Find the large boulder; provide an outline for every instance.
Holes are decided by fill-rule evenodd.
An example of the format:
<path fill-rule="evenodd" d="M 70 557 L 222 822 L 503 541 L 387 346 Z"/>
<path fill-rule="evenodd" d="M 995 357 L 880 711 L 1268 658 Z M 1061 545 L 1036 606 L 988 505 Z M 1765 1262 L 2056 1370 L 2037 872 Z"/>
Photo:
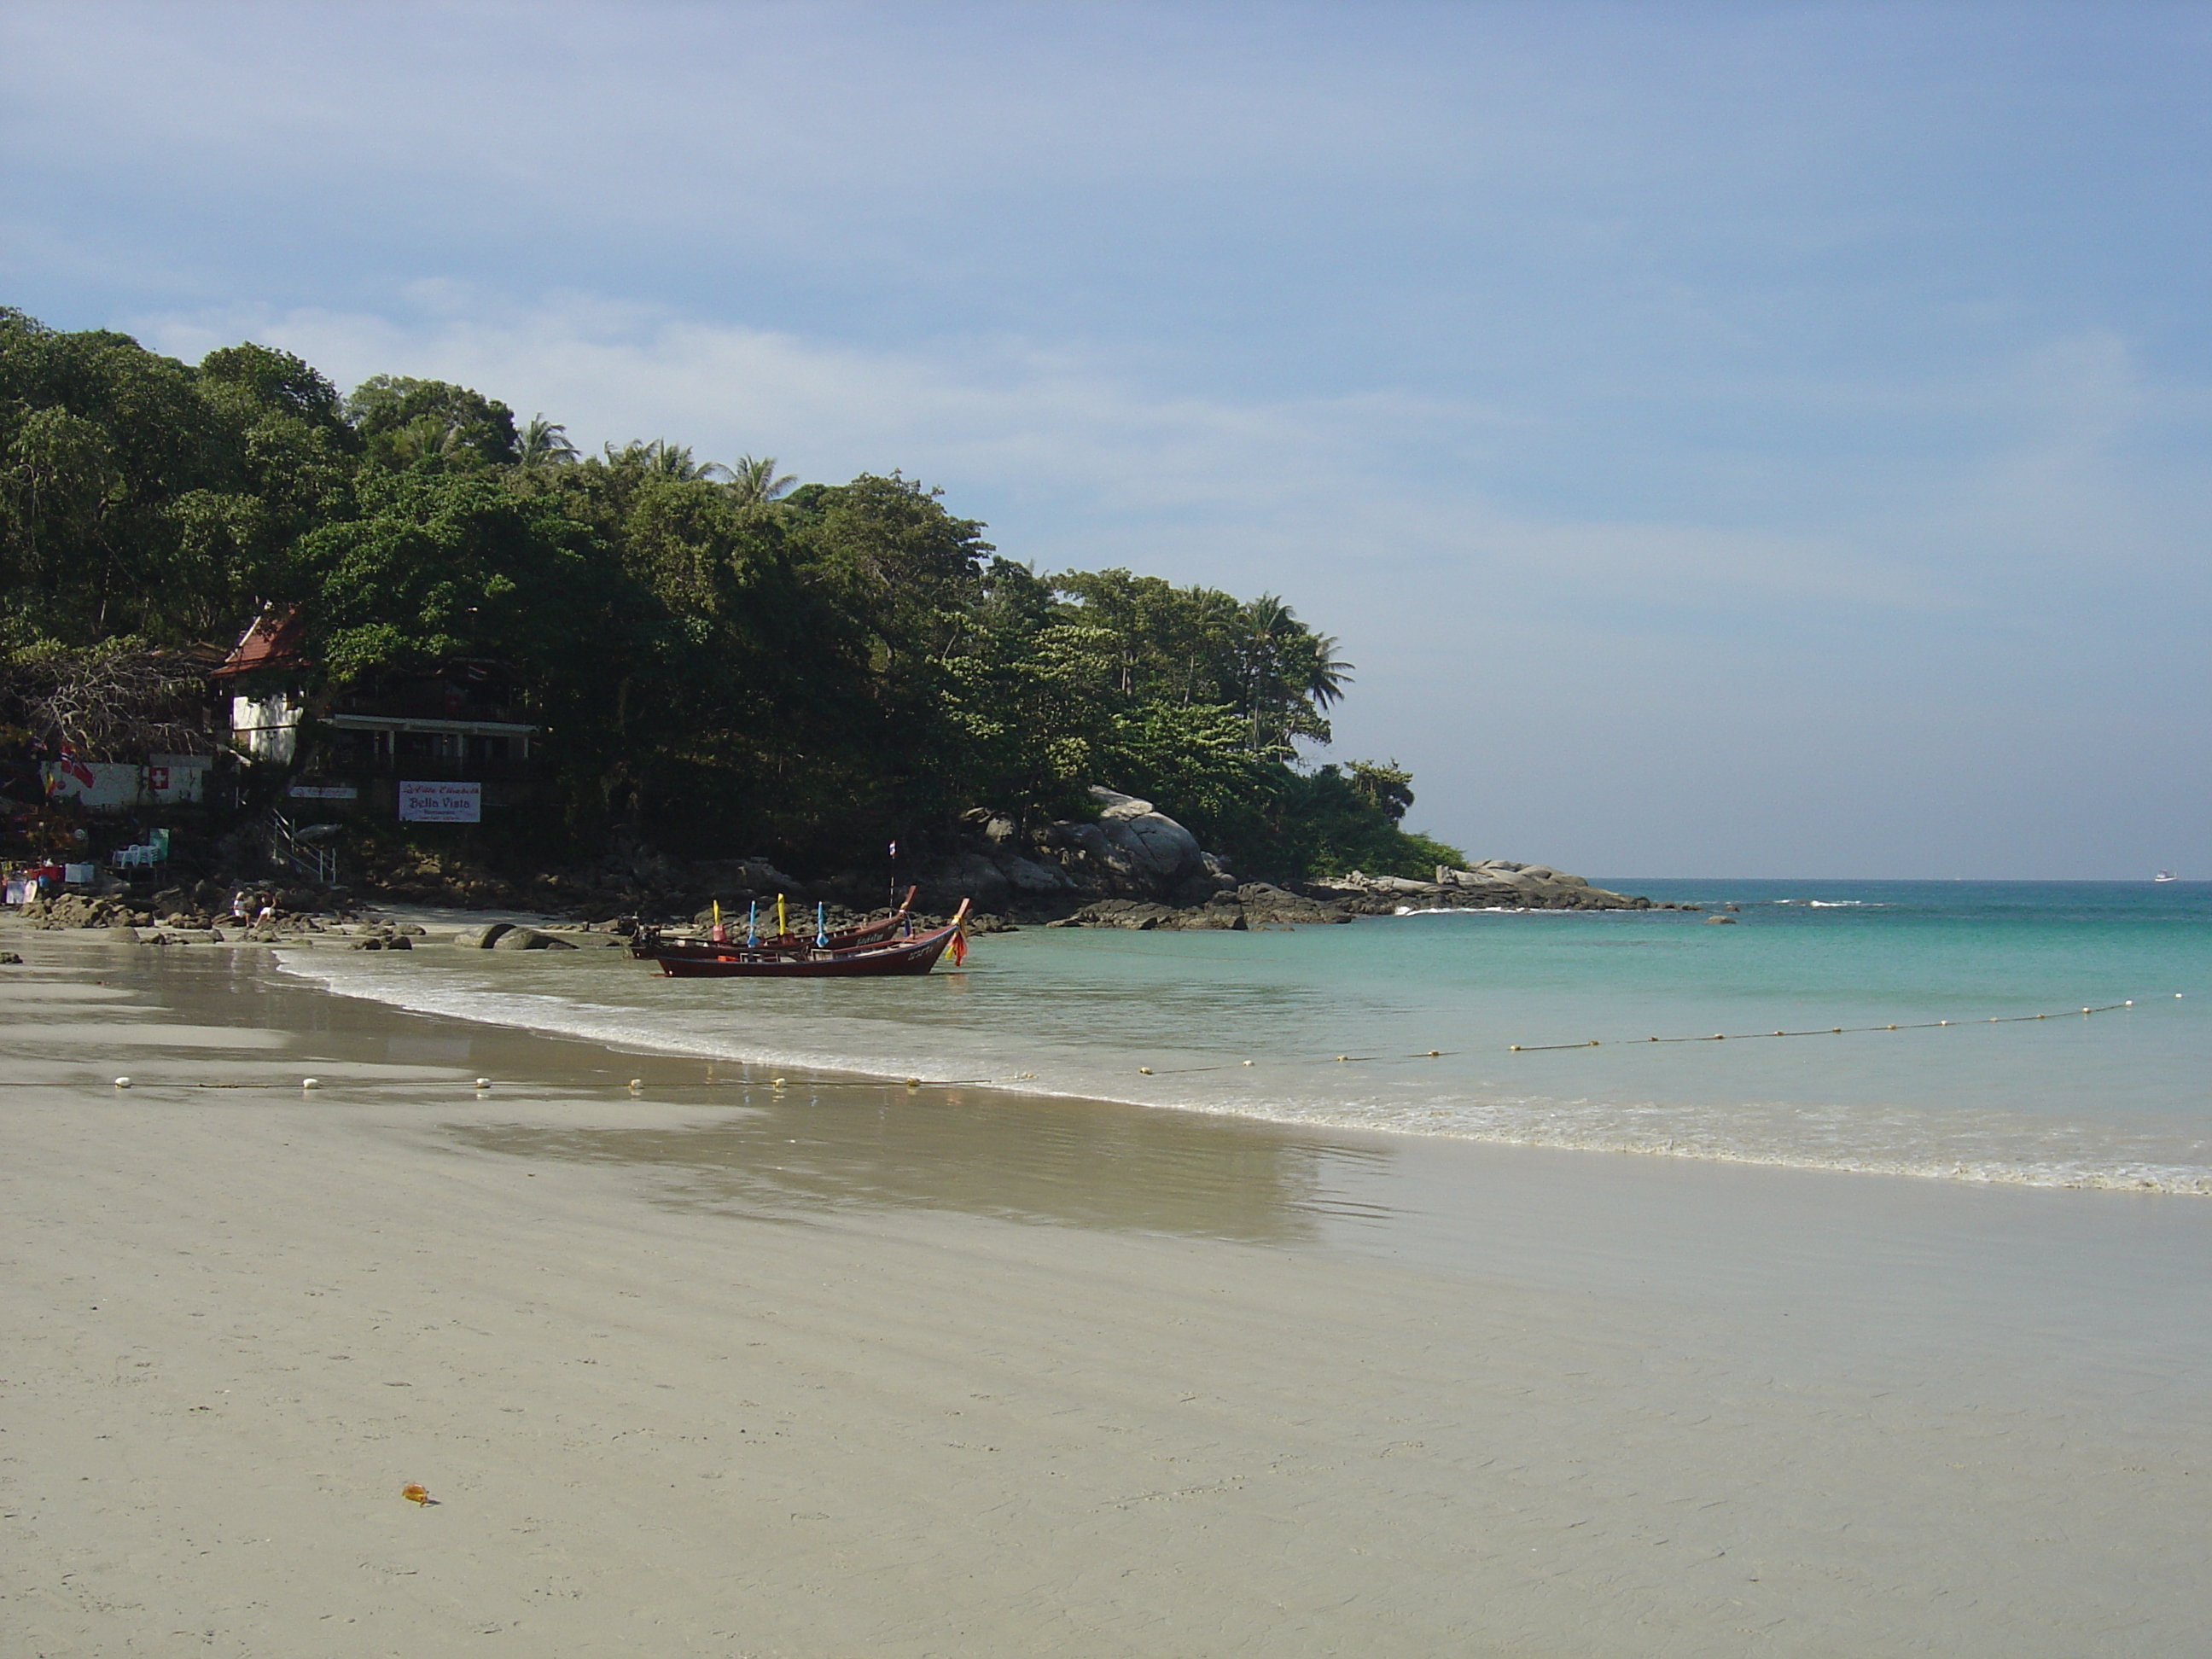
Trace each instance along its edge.
<path fill-rule="evenodd" d="M 1006 853 L 996 855 L 994 861 L 1015 892 L 1027 896 L 1056 893 L 1068 890 L 1073 884 L 1062 870 L 1017 854 Z"/>
<path fill-rule="evenodd" d="M 574 943 L 550 933 L 526 927 L 515 927 L 501 933 L 493 941 L 491 948 L 499 951 L 575 950 Z"/>
<path fill-rule="evenodd" d="M 1126 854 L 1139 876 L 1165 888 L 1204 870 L 1204 854 L 1194 836 L 1182 824 L 1156 810 L 1152 802 L 1095 787 L 1089 793 L 1102 804 L 1098 821 L 1109 843 Z"/>
<path fill-rule="evenodd" d="M 962 898 L 969 900 L 974 908 L 995 910 L 1004 906 L 1014 890 L 1013 884 L 997 860 L 980 852 L 964 850 L 947 857 L 931 869 L 924 884 L 932 903 L 955 903 Z"/>

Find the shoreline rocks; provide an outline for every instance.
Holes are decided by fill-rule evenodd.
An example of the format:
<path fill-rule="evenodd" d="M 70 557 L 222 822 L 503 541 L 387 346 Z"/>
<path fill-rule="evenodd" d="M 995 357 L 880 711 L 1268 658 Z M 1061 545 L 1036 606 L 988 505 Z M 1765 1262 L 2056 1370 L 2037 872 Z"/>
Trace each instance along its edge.
<path fill-rule="evenodd" d="M 1464 869 L 1437 866 L 1431 881 L 1387 876 L 1370 877 L 1356 871 L 1309 887 L 1358 915 L 1390 915 L 1404 910 L 1474 908 L 1522 909 L 1650 909 L 1677 907 L 1594 886 L 1584 878 L 1545 866 L 1487 859 Z"/>

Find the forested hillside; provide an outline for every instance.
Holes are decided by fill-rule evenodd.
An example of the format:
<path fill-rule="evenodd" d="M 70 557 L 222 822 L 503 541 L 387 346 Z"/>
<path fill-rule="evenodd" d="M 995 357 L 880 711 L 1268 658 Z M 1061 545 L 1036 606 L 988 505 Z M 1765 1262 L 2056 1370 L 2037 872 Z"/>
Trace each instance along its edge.
<path fill-rule="evenodd" d="M 186 366 L 110 331 L 64 332 L 0 309 L 0 658 L 13 700 L 0 720 L 34 725 L 27 691 L 78 653 L 228 644 L 265 604 L 298 605 L 325 682 L 459 657 L 504 659 L 529 688 L 559 806 L 538 825 L 542 852 L 586 848 L 625 826 L 692 855 L 766 850 L 821 868 L 898 835 L 925 840 L 975 805 L 1030 822 L 1085 811 L 1093 783 L 1146 797 L 1247 867 L 1284 876 L 1350 868 L 1413 874 L 1460 855 L 1401 830 L 1411 781 L 1392 764 L 1299 765 L 1294 742 L 1324 743 L 1351 665 L 1275 595 L 1248 599 L 1118 569 L 1039 574 L 899 472 L 798 488 L 769 460 L 710 461 L 666 439 L 579 454 L 562 428 L 456 385 L 378 376 L 346 396 L 289 353 L 241 343 Z"/>

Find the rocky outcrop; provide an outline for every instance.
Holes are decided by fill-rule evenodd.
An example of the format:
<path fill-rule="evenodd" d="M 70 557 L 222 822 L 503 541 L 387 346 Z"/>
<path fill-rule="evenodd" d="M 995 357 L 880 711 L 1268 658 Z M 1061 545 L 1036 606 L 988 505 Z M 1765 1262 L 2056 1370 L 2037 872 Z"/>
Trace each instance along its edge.
<path fill-rule="evenodd" d="M 1149 901 L 1108 898 L 1085 905 L 1068 916 L 1046 924 L 1051 927 L 1111 927 L 1142 931 L 1167 930 L 1246 931 L 1257 928 L 1349 922 L 1355 913 L 1341 905 L 1261 883 L 1249 883 L 1217 891 L 1200 905 L 1177 907 Z"/>
<path fill-rule="evenodd" d="M 109 929 L 135 939 L 140 929 L 161 929 L 166 942 L 220 942 L 219 928 L 232 928 L 232 936 L 259 941 L 323 932 L 325 925 L 314 915 L 280 905 L 279 900 L 314 905 L 314 896 L 289 890 L 253 891 L 238 896 L 240 914 L 233 912 L 230 894 L 204 882 L 198 889 L 168 889 L 142 900 L 118 895 L 96 896 L 66 892 L 24 905 L 18 915 L 24 926 L 38 930 Z"/>
<path fill-rule="evenodd" d="M 1317 894 L 1301 894 L 1259 882 L 1237 887 L 1235 895 L 1250 926 L 1273 927 L 1343 923 L 1352 920 L 1356 912 L 1332 898 Z"/>
<path fill-rule="evenodd" d="M 1544 866 L 1486 859 L 1463 869 L 1438 866 L 1431 881 L 1390 876 L 1366 876 L 1356 871 L 1313 886 L 1310 890 L 1358 915 L 1382 915 L 1430 908 L 1587 909 L 1645 909 L 1656 908 L 1651 900 L 1592 886 L 1585 878 Z"/>
<path fill-rule="evenodd" d="M 1076 915 L 1096 909 L 1091 925 L 1135 926 L 1104 918 L 1200 908 L 1237 884 L 1223 860 L 1203 850 L 1189 830 L 1146 800 L 1101 787 L 1090 792 L 1099 808 L 1097 820 L 1061 820 L 1035 830 L 1025 839 L 1006 816 L 981 808 L 964 816 L 963 846 L 931 863 L 921 873 L 924 903 L 947 910 L 964 897 L 978 908 L 1042 912 L 1074 908 Z M 1218 923 L 1201 919 L 1177 925 L 1211 927 Z M 1121 908 L 1095 908 L 1109 901 L 1120 902 Z"/>

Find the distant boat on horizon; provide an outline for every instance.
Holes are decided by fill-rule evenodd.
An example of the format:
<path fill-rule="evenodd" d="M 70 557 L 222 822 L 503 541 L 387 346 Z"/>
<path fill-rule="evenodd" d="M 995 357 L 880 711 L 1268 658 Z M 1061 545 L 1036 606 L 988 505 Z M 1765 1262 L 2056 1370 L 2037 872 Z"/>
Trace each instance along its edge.
<path fill-rule="evenodd" d="M 2163 883 L 2177 881 L 2179 878 L 2171 870 L 2161 870 L 2155 872 L 2152 879 L 2154 883 Z"/>

